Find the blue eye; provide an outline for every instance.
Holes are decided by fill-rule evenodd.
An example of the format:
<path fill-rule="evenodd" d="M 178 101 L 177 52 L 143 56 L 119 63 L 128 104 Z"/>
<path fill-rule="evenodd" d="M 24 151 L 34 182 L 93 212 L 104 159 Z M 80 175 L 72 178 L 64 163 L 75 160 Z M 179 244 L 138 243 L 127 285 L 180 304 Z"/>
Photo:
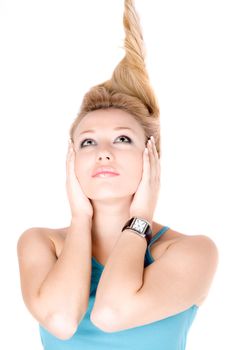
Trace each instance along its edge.
<path fill-rule="evenodd" d="M 91 139 L 86 139 L 82 141 L 80 145 L 80 149 L 81 148 L 88 146 L 88 144 L 86 145 L 83 144 L 87 141 L 94 141 Z M 124 135 L 122 135 L 117 138 L 122 138 L 120 139 L 124 138 L 128 139 L 128 142 L 126 143 L 132 143 L 131 139 L 128 137 Z M 90 142 L 89 145 L 91 145 Z M 122 143 L 121 141 L 120 143 Z M 125 143 L 124 141 L 123 143 Z"/>

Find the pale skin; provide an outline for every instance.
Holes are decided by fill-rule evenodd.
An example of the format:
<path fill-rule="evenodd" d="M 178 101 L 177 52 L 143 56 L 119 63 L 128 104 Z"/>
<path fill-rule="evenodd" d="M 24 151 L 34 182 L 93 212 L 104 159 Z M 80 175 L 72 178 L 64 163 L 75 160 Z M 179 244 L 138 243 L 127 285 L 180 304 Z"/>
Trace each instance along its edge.
<path fill-rule="evenodd" d="M 159 160 L 154 143 L 148 144 L 148 156 L 145 152 L 145 138 L 142 128 L 131 115 L 121 110 L 112 109 L 89 112 L 80 123 L 74 134 L 74 145 L 69 145 L 66 163 L 67 171 L 66 187 L 71 211 L 71 225 L 62 229 L 33 228 L 24 233 L 19 239 L 18 248 L 22 290 L 25 302 L 34 317 L 53 334 L 62 339 L 67 339 L 75 333 L 87 307 L 91 268 L 91 256 L 95 256 L 105 267 L 98 285 L 95 301 L 90 320 L 98 327 L 107 332 L 111 332 L 142 325 L 165 318 L 185 310 L 195 304 L 200 305 L 207 296 L 217 265 L 218 253 L 214 242 L 205 235 L 189 236 L 169 229 L 151 248 L 151 253 L 156 262 L 143 269 L 146 241 L 129 230 L 121 231 L 124 224 L 132 216 L 141 216 L 151 222 L 153 234 L 158 232 L 163 226 L 153 221 L 159 191 L 160 169 Z M 102 165 L 109 165 L 114 167 L 120 175 L 116 177 L 102 178 L 91 178 L 93 170 Z M 114 130 L 118 126 L 129 127 L 134 130 Z M 88 139 L 84 148 L 79 148 L 84 139 Z M 92 128 L 94 133 L 80 134 Z M 128 136 L 132 142 L 128 143 Z"/>
<path fill-rule="evenodd" d="M 98 110 L 90 113 L 81 121 L 76 130 L 74 138 L 74 150 L 71 144 L 69 148 L 70 156 L 70 173 L 75 172 L 79 181 L 73 176 L 75 192 L 80 183 L 90 199 L 93 210 L 89 209 L 91 214 L 93 211 L 92 226 L 92 242 L 94 251 L 110 251 L 118 238 L 120 234 L 121 229 L 126 221 L 133 215 L 141 214 L 151 222 L 153 218 L 153 214 L 158 195 L 160 169 L 156 149 L 154 143 L 148 143 L 149 154 L 144 156 L 145 160 L 145 171 L 151 172 L 150 177 L 153 187 L 146 183 L 146 179 L 143 179 L 143 188 L 138 188 L 137 197 L 131 205 L 132 198 L 137 189 L 142 176 L 143 158 L 143 153 L 145 149 L 145 138 L 143 129 L 133 117 L 124 111 L 115 109 L 110 110 Z M 113 166 L 121 175 L 116 177 L 100 178 L 92 178 L 93 169 L 98 166 Z M 88 207 L 90 202 L 84 200 L 82 204 L 76 210 L 78 216 L 83 205 Z M 95 129 L 95 133 L 80 135 L 84 130 Z M 119 126 L 125 126 L 133 130 L 113 130 Z M 79 143 L 86 139 L 85 147 L 79 149 Z M 77 202 L 77 194 L 70 200 L 71 204 Z M 126 136 L 122 143 L 119 139 L 122 134 Z M 147 212 L 143 212 L 140 208 L 146 205 Z M 132 144 L 128 143 L 126 137 L 130 137 Z M 150 162 L 154 163 L 150 170 L 149 166 Z M 93 143 L 87 145 L 88 140 Z M 73 216 L 75 216 L 75 209 L 73 209 Z M 82 191 L 79 187 L 78 191 Z"/>
<path fill-rule="evenodd" d="M 153 217 L 157 202 L 160 182 L 160 163 L 153 138 L 147 143 L 148 152 L 145 152 L 145 147 L 142 127 L 126 112 L 116 109 L 112 110 L 90 112 L 77 129 L 75 141 L 75 152 L 71 145 L 70 150 L 70 159 L 73 169 L 92 203 L 94 218 L 92 224 L 93 251 L 112 252 L 107 255 L 105 267 L 98 286 L 95 302 L 91 316 L 92 322 L 105 331 L 117 331 L 148 323 L 182 311 L 204 299 L 212 276 L 216 267 L 217 254 L 215 245 L 206 236 L 198 236 L 192 241 L 188 238 L 176 245 L 177 249 L 170 250 L 171 256 L 170 260 L 177 261 L 177 271 L 170 268 L 170 284 L 173 280 L 182 289 L 176 294 L 168 282 L 169 274 L 167 274 L 167 279 L 160 275 L 162 270 L 167 264 L 165 257 L 160 271 L 158 266 L 150 266 L 144 274 L 143 265 L 146 246 L 145 242 L 137 235 L 128 230 L 121 232 L 123 225 L 129 217 L 138 216 L 146 219 L 152 224 Z M 206 263 L 211 263 L 212 267 L 208 269 L 209 276 L 203 277 L 193 281 L 186 278 L 187 272 L 180 274 L 183 265 L 179 266 L 178 259 L 183 259 L 182 250 L 188 251 L 194 249 L 193 259 L 186 262 L 190 264 L 199 259 L 199 263 L 193 272 L 198 274 L 198 268 L 203 269 L 203 262 L 208 251 L 211 257 Z M 96 164 L 105 165 L 113 165 L 120 172 L 122 176 L 94 181 L 90 181 L 90 174 Z M 129 145 L 113 145 L 112 141 L 120 133 L 111 131 L 118 125 L 134 128 L 133 138 L 127 129 L 123 135 L 131 136 L 134 142 Z M 85 134 L 85 137 L 96 140 L 85 150 L 79 150 L 76 145 L 80 140 L 80 133 L 84 130 L 93 129 L 94 124 L 95 134 Z M 154 277 L 156 286 L 156 275 L 164 281 L 164 286 L 168 287 L 166 291 L 150 288 Z M 198 250 L 200 246 L 204 247 L 202 253 L 195 254 L 195 249 Z M 155 303 L 156 293 L 158 297 L 157 301 L 164 301 L 164 305 Z M 85 167 L 79 167 L 78 163 L 83 164 L 85 156 Z M 190 290 L 186 287 L 190 282 Z M 193 285 L 200 285 L 194 289 Z M 167 252 L 167 259 L 169 262 L 169 256 Z M 157 294 L 163 292 L 164 296 Z M 188 276 L 192 276 L 192 270 Z M 151 309 L 152 304 L 156 307 Z"/>

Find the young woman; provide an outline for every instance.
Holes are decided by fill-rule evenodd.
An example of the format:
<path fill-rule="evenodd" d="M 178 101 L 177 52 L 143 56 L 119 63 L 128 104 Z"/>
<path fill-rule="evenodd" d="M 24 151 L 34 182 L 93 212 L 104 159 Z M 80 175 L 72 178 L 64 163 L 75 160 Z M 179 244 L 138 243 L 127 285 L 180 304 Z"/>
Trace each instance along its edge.
<path fill-rule="evenodd" d="M 45 350 L 87 349 L 180 350 L 185 349 L 187 334 L 199 307 L 207 296 L 217 267 L 218 255 L 217 245 L 206 235 L 189 236 L 153 221 L 160 185 L 160 137 L 159 108 L 146 71 L 143 41 L 137 14 L 132 0 L 125 0 L 124 18 L 125 38 L 125 56 L 116 67 L 110 80 L 93 87 L 85 95 L 78 115 L 70 129 L 70 140 L 66 163 L 67 175 L 66 187 L 71 211 L 71 225 L 62 229 L 32 228 L 25 231 L 18 240 L 18 253 L 23 299 L 30 312 L 38 322 L 42 342 Z"/>

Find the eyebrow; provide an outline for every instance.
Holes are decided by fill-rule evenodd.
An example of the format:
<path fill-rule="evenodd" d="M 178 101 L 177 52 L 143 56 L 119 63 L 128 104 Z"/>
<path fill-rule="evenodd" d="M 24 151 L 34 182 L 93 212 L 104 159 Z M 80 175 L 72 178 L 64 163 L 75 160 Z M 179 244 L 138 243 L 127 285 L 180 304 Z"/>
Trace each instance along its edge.
<path fill-rule="evenodd" d="M 112 130 L 121 130 L 122 129 L 129 130 L 133 131 L 133 129 L 128 127 L 117 127 Z M 95 130 L 89 129 L 91 130 L 88 130 L 84 131 L 79 134 L 80 135 L 87 133 L 95 133 Z"/>

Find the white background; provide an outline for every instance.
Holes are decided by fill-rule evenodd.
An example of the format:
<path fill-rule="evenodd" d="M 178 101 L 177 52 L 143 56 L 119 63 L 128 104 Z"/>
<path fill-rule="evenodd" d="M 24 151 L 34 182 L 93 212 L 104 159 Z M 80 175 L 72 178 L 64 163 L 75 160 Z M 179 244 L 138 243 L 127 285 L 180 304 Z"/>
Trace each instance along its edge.
<path fill-rule="evenodd" d="M 65 0 L 20 0 L 2 0 L 0 4 L 0 125 L 1 179 L 0 183 L 1 219 L 1 294 L 0 303 L 1 341 L 6 349 L 42 350 L 37 323 L 24 305 L 21 294 L 16 249 L 17 240 L 22 232 L 31 227 L 47 227 L 56 228 L 69 226 L 70 214 L 65 186 L 65 163 L 69 128 L 77 113 L 84 93 L 93 85 L 109 79 L 114 68 L 124 54 L 122 47 L 124 37 L 122 20 L 123 0 L 87 0 L 83 1 Z M 141 19 L 147 53 L 147 65 L 152 84 L 158 97 L 161 113 L 162 152 L 161 165 L 161 189 L 155 220 L 187 235 L 208 235 L 219 248 L 219 266 L 208 297 L 200 308 L 188 335 L 187 350 L 228 349 L 232 348 L 232 288 L 229 284 L 232 262 L 232 221 L 229 216 L 232 211 L 232 162 L 233 140 L 232 136 L 233 98 L 232 2 L 225 0 L 176 0 L 139 0 L 135 3 Z"/>

